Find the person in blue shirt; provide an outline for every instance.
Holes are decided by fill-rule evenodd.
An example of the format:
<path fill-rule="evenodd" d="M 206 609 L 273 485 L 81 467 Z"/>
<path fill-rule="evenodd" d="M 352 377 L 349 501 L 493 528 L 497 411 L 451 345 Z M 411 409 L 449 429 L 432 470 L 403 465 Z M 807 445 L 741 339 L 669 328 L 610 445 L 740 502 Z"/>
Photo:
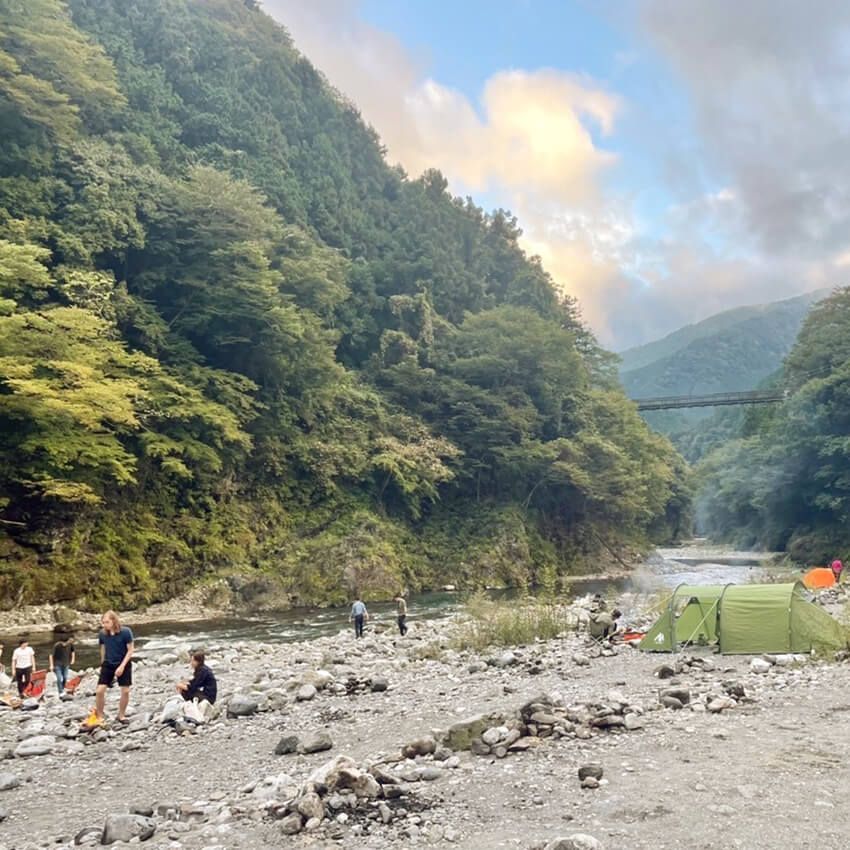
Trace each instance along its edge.
<path fill-rule="evenodd" d="M 362 638 L 364 631 L 364 623 L 368 620 L 369 616 L 367 609 L 365 605 L 358 595 L 353 603 L 349 620 L 354 622 L 355 632 L 356 638 Z"/>
<path fill-rule="evenodd" d="M 96 713 L 99 720 L 103 721 L 106 692 L 108 688 L 112 687 L 116 679 L 120 688 L 118 723 L 127 723 L 126 712 L 129 703 L 132 680 L 132 659 L 134 648 L 134 637 L 131 629 L 122 626 L 116 613 L 110 610 L 104 614 L 101 621 L 103 627 L 99 635 L 101 667 L 96 693 Z"/>

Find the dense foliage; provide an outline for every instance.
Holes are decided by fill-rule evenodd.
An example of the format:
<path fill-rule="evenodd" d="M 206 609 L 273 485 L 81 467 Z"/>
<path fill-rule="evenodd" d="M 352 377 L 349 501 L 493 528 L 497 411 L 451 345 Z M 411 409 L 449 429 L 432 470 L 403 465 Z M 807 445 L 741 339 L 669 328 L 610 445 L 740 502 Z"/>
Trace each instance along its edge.
<path fill-rule="evenodd" d="M 785 362 L 783 380 L 789 391 L 789 400 L 780 407 L 751 412 L 744 421 L 741 436 L 708 456 L 702 467 L 701 523 L 705 531 L 713 536 L 789 551 L 802 562 L 819 562 L 850 553 L 850 337 L 850 289 L 840 289 L 814 307 L 805 322 L 796 343 Z"/>
<path fill-rule="evenodd" d="M 547 583 L 608 547 L 677 535 L 686 524 L 689 493 L 683 464 L 666 440 L 650 433 L 617 386 L 612 358 L 601 350 L 539 263 L 522 253 L 516 221 L 452 197 L 438 171 L 414 180 L 386 164 L 377 137 L 254 3 L 221 0 L 0 0 L 0 404 L 0 598 L 126 604 L 156 600 L 214 574 L 228 573 L 246 593 L 279 586 L 279 601 L 339 601 L 356 585 L 373 594 L 437 584 Z"/>

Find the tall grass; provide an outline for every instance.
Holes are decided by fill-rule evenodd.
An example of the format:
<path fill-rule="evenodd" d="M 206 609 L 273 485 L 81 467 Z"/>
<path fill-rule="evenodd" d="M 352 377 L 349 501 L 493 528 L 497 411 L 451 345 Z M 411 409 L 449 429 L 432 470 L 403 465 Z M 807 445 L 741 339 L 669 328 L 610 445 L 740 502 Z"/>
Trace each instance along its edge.
<path fill-rule="evenodd" d="M 468 601 L 455 641 L 457 649 L 483 650 L 493 646 L 516 646 L 554 638 L 571 629 L 576 629 L 575 615 L 570 616 L 567 607 L 554 601 L 525 597 L 513 600 L 494 600 L 484 592 L 473 595 Z"/>

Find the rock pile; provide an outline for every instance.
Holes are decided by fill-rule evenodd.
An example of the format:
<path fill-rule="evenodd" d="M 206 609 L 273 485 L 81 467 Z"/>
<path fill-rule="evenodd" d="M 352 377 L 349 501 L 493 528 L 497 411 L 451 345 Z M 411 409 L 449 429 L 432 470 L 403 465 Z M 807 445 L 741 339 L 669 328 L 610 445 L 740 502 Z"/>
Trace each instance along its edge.
<path fill-rule="evenodd" d="M 573 738 L 587 740 L 598 734 L 609 732 L 618 733 L 635 731 L 643 727 L 644 708 L 634 704 L 618 691 L 611 691 L 604 700 L 566 707 L 557 695 L 543 695 L 526 703 L 516 712 L 506 715 L 474 716 L 451 726 L 442 736 L 442 744 L 453 750 L 469 750 L 476 755 L 503 758 L 512 753 L 523 752 L 537 746 L 546 738 Z"/>

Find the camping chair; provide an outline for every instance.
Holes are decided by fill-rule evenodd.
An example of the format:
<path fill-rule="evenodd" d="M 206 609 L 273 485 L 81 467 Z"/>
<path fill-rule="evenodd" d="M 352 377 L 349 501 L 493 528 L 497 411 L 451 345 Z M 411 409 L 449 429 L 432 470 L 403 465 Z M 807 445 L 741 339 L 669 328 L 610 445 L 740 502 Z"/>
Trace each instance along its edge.
<path fill-rule="evenodd" d="M 43 696 L 46 684 L 47 670 L 38 670 L 33 673 L 30 681 L 23 693 L 24 697 L 31 698 L 40 698 Z"/>
<path fill-rule="evenodd" d="M 80 674 L 67 681 L 65 687 L 65 692 L 70 694 L 74 694 L 84 678 L 84 674 Z"/>

